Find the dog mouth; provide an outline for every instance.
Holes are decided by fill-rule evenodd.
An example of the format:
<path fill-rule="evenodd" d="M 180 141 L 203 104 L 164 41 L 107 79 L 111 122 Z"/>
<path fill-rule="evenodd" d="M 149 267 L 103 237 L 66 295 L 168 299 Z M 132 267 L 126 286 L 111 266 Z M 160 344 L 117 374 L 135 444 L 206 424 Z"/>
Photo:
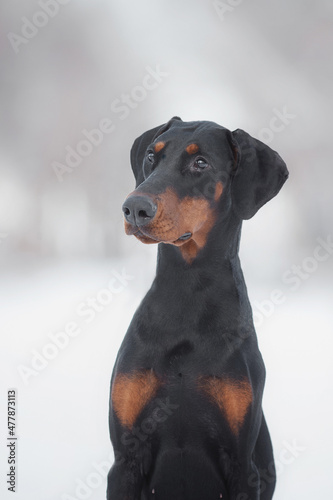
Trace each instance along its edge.
<path fill-rule="evenodd" d="M 192 234 L 193 233 L 188 232 L 186 233 L 185 233 L 175 241 L 186 241 L 191 238 Z"/>
<path fill-rule="evenodd" d="M 178 238 L 174 240 L 173 239 L 169 239 L 165 240 L 166 239 L 156 237 L 149 234 L 147 234 L 141 229 L 143 228 L 138 229 L 132 233 L 135 237 L 144 243 L 167 243 L 179 246 L 183 244 L 187 241 L 192 237 L 192 233 L 191 232 L 187 232 L 183 234 Z"/>

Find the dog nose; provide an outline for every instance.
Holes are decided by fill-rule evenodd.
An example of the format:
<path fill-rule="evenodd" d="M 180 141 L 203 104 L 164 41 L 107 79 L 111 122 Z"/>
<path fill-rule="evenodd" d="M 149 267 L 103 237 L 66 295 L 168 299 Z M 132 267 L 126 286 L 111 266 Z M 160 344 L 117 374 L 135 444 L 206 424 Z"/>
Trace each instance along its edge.
<path fill-rule="evenodd" d="M 130 224 L 138 226 L 143 226 L 147 224 L 155 217 L 157 210 L 157 206 L 150 197 L 146 196 L 139 195 L 128 196 L 123 205 L 122 208 L 125 218 Z"/>

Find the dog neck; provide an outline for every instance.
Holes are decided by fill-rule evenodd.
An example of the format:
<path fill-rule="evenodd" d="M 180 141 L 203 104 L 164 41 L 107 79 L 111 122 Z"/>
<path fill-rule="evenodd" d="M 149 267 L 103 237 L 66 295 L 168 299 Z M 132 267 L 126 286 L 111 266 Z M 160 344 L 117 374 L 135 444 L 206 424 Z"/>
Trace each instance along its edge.
<path fill-rule="evenodd" d="M 208 324 L 213 324 L 218 317 L 218 331 L 253 331 L 251 308 L 244 279 L 239 260 L 238 253 L 241 231 L 241 221 L 228 217 L 227 220 L 218 220 L 212 229 L 206 244 L 190 264 L 185 260 L 179 248 L 168 244 L 159 243 L 156 277 L 150 292 L 158 299 L 158 303 L 163 305 L 164 314 L 180 324 L 184 321 L 182 304 L 187 304 L 191 311 L 191 325 L 197 324 L 202 321 Z M 188 326 L 184 325 L 184 329 Z"/>
<path fill-rule="evenodd" d="M 227 262 L 233 262 L 235 267 L 239 262 L 238 254 L 240 241 L 242 222 L 235 217 L 222 218 L 217 219 L 216 223 L 209 228 L 210 230 L 204 240 L 201 234 L 195 235 L 181 246 L 177 246 L 162 243 L 158 245 L 157 275 L 174 274 L 208 273 L 212 268 L 217 272 L 225 273 L 224 269 Z M 218 280 L 222 276 L 216 276 Z"/>

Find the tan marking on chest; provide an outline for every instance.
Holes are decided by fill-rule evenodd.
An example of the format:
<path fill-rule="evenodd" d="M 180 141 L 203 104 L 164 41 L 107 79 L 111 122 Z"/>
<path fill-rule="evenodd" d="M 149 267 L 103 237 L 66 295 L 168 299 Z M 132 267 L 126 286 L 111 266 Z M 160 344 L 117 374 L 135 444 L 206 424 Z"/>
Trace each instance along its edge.
<path fill-rule="evenodd" d="M 148 402 L 156 395 L 160 382 L 152 370 L 148 370 L 144 371 L 138 371 L 128 374 L 118 374 L 113 384 L 111 395 L 114 410 L 122 425 L 131 429 L 137 418 Z"/>
<path fill-rule="evenodd" d="M 220 411 L 224 414 L 226 419 L 233 434 L 237 436 L 244 422 L 245 417 L 253 398 L 252 390 L 250 382 L 245 377 L 241 380 L 226 379 L 222 379 L 215 377 L 201 377 L 198 382 L 199 388 L 208 394 L 209 398 L 219 407 Z"/>

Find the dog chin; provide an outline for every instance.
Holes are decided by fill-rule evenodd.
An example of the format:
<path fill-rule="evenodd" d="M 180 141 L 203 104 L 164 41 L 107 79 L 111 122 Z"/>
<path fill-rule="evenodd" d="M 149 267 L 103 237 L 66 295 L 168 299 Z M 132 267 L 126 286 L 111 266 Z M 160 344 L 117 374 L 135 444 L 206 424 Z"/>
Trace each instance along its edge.
<path fill-rule="evenodd" d="M 161 242 L 162 241 L 154 239 L 142 234 L 143 233 L 137 233 L 133 235 L 140 241 L 145 244 L 157 244 Z"/>
<path fill-rule="evenodd" d="M 192 238 L 187 238 L 186 240 L 180 239 L 182 238 L 175 239 L 171 239 L 171 238 L 166 240 L 161 238 L 162 239 L 158 239 L 155 237 L 151 237 L 139 231 L 140 232 L 134 233 L 134 235 L 137 239 L 143 243 L 148 244 L 154 244 L 162 243 L 169 244 L 177 246 L 181 246 L 188 242 Z"/>
<path fill-rule="evenodd" d="M 177 235 L 172 235 L 167 239 L 157 237 L 146 233 L 137 227 L 125 221 L 125 233 L 128 235 L 133 235 L 140 241 L 145 244 L 156 244 L 160 243 L 171 244 L 177 246 L 181 246 L 190 241 L 193 236 L 191 232 L 187 232 L 177 238 Z"/>

